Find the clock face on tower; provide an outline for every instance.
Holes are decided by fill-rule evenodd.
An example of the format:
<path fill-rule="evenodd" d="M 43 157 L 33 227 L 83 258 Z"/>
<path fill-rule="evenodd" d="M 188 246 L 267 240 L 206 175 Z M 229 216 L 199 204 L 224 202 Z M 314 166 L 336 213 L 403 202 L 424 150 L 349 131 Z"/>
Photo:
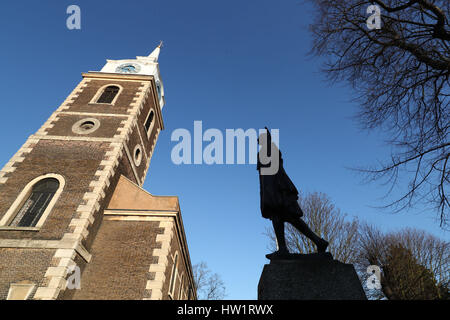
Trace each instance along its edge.
<path fill-rule="evenodd" d="M 116 72 L 121 73 L 137 73 L 140 71 L 140 67 L 138 64 L 130 63 L 126 63 L 121 65 L 116 68 Z"/>

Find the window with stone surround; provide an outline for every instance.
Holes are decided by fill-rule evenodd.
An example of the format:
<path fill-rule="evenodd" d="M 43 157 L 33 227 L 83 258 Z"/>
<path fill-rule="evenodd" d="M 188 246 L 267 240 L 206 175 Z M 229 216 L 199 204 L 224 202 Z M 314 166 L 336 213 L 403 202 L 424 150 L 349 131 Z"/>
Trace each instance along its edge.
<path fill-rule="evenodd" d="M 182 300 L 183 298 L 182 299 L 183 286 L 183 282 L 184 274 L 182 274 L 180 278 L 180 285 L 178 295 L 178 300 Z"/>
<path fill-rule="evenodd" d="M 17 283 L 11 283 L 8 293 L 7 298 L 7 300 L 28 300 L 30 297 L 33 291 L 36 287 L 36 284 L 30 281 L 25 280 Z"/>
<path fill-rule="evenodd" d="M 97 103 L 102 103 L 111 104 L 114 100 L 117 94 L 119 93 L 120 89 L 119 87 L 115 86 L 109 86 L 107 87 L 106 87 L 100 97 L 98 98 Z"/>
<path fill-rule="evenodd" d="M 152 130 L 151 129 L 153 128 L 154 112 L 155 111 L 151 110 L 150 111 L 145 122 L 145 126 L 144 124 L 147 134 L 148 138 L 149 137 Z"/>
<path fill-rule="evenodd" d="M 142 161 L 142 153 L 141 146 L 139 145 L 137 145 L 134 150 L 134 165 L 135 163 L 136 167 L 139 167 Z"/>
<path fill-rule="evenodd" d="M 56 174 L 47 174 L 34 179 L 25 186 L 9 209 L 0 221 L 0 229 L 5 230 L 30 229 L 37 230 L 41 227 L 56 203 L 64 188 L 65 182 L 64 178 L 60 175 Z"/>
<path fill-rule="evenodd" d="M 35 226 L 55 194 L 59 187 L 59 183 L 57 179 L 51 178 L 47 178 L 36 183 L 33 187 L 31 193 L 22 206 L 12 221 L 11 220 L 10 226 L 25 227 L 33 227 Z"/>
<path fill-rule="evenodd" d="M 175 255 L 174 262 L 173 267 L 172 265 L 172 270 L 169 287 L 169 295 L 173 300 L 174 298 L 174 292 L 176 279 L 177 273 L 178 251 Z"/>

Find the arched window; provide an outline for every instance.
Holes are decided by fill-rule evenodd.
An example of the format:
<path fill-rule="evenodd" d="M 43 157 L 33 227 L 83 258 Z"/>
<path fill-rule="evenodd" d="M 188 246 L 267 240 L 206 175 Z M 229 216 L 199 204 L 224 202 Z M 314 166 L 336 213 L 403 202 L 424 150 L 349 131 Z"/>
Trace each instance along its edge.
<path fill-rule="evenodd" d="M 169 287 L 169 294 L 174 300 L 174 292 L 176 279 L 177 273 L 178 254 L 178 251 L 175 255 L 174 262 L 172 269 L 171 277 Z"/>
<path fill-rule="evenodd" d="M 97 101 L 97 103 L 105 103 L 109 104 L 113 102 L 114 99 L 118 93 L 120 89 L 119 87 L 115 86 L 109 86 L 107 87 L 106 87 L 101 95 Z"/>
<path fill-rule="evenodd" d="M 59 181 L 54 178 L 46 178 L 38 182 L 33 186 L 30 194 L 21 207 L 12 221 L 11 220 L 10 226 L 23 227 L 34 227 L 37 223 L 46 209 L 52 199 L 57 191 L 60 185 Z"/>
<path fill-rule="evenodd" d="M 183 286 L 184 274 L 182 274 L 180 278 L 180 284 L 178 296 L 178 300 L 183 300 L 183 295 L 182 297 L 183 291 Z"/>
<path fill-rule="evenodd" d="M 145 128 L 147 132 L 148 134 L 150 129 L 150 128 L 153 122 L 154 117 L 154 113 L 153 110 L 151 110 L 149 116 L 148 116 L 146 121 L 145 124 Z"/>

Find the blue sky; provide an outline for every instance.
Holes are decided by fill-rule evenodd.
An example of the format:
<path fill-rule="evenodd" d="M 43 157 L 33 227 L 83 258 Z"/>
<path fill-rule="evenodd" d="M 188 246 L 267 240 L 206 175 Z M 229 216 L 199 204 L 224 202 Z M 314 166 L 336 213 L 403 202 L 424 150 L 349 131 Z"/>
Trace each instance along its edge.
<path fill-rule="evenodd" d="M 2 115 L 0 161 L 2 167 L 32 133 L 37 130 L 63 101 L 81 79 L 81 72 L 100 70 L 107 59 L 126 59 L 149 54 L 162 39 L 166 43 L 159 58 L 167 103 L 163 111 L 166 129 L 161 133 L 144 187 L 154 195 L 179 195 L 192 262 L 205 261 L 213 271 L 221 275 L 226 285 L 229 299 L 255 299 L 258 280 L 266 260 L 268 240 L 263 234 L 270 222 L 262 218 L 259 209 L 258 175 L 254 165 L 174 165 L 169 158 L 175 143 L 170 140 L 171 133 L 179 127 L 192 131 L 194 120 L 202 120 L 204 129 L 216 128 L 225 133 L 225 129 L 270 127 L 280 129 L 280 145 L 285 162 L 285 169 L 299 190 L 307 192 L 320 191 L 328 194 L 339 208 L 348 215 L 375 224 L 384 230 L 396 230 L 405 226 L 421 228 L 448 240 L 450 235 L 440 230 L 433 213 L 419 208 L 395 215 L 375 208 L 386 190 L 377 184 L 361 184 L 362 177 L 345 168 L 371 164 L 390 155 L 390 149 L 384 143 L 383 132 L 362 132 L 352 118 L 358 107 L 350 102 L 353 90 L 343 85 L 329 85 L 320 71 L 320 60 L 306 56 L 311 44 L 308 25 L 311 21 L 312 9 L 301 1 L 214 1 L 202 0 L 180 1 L 97 0 L 47 1 L 7 1 L 0 12 L 0 27 L 2 75 L 0 81 Z M 82 16 L 82 30 L 67 30 L 66 25 L 66 8 L 72 4 L 80 5 Z"/>

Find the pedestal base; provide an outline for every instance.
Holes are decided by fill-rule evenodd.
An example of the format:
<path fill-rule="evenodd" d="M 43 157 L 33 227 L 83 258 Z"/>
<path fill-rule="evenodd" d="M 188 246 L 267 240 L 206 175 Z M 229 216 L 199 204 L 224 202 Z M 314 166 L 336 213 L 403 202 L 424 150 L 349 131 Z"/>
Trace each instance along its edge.
<path fill-rule="evenodd" d="M 271 260 L 270 264 L 265 265 L 258 286 L 258 300 L 367 300 L 366 296 L 354 268 L 352 264 L 345 264 L 333 259 L 329 253 L 326 254 L 293 255 L 288 259 L 277 259 Z"/>

